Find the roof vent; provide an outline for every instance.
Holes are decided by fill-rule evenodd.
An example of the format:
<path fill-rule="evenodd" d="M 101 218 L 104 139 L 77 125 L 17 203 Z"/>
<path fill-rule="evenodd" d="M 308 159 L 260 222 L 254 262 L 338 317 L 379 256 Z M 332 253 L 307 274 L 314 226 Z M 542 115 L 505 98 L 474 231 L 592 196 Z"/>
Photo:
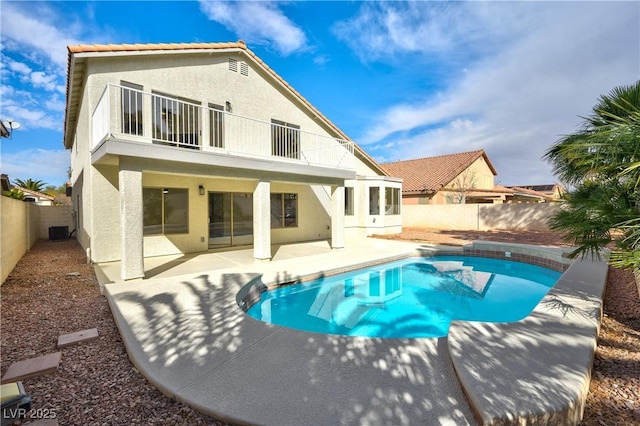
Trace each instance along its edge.
<path fill-rule="evenodd" d="M 237 60 L 232 58 L 229 58 L 229 70 L 233 72 L 237 72 L 238 70 Z"/>
<path fill-rule="evenodd" d="M 240 73 L 245 76 L 248 76 L 249 74 L 249 68 L 247 63 L 243 62 L 241 62 L 240 65 Z"/>

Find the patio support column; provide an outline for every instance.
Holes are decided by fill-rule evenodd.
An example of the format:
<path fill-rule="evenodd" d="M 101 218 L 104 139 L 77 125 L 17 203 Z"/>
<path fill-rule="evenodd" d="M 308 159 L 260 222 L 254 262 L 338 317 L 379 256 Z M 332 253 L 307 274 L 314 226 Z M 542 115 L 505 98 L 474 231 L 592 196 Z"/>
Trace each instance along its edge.
<path fill-rule="evenodd" d="M 121 271 L 121 278 L 125 280 L 144 278 L 143 228 L 143 202 L 142 179 L 142 171 L 131 166 L 126 159 L 122 158 L 120 162 L 119 178 L 120 218 Z"/>
<path fill-rule="evenodd" d="M 344 186 L 339 186 L 335 187 L 332 187 L 331 200 L 331 245 L 332 249 L 344 249 L 344 228 L 345 222 L 344 218 L 345 190 Z"/>
<path fill-rule="evenodd" d="M 254 258 L 258 261 L 267 261 L 271 259 L 271 240 L 270 201 L 270 181 L 259 181 L 253 194 L 253 228 L 254 250 Z"/>

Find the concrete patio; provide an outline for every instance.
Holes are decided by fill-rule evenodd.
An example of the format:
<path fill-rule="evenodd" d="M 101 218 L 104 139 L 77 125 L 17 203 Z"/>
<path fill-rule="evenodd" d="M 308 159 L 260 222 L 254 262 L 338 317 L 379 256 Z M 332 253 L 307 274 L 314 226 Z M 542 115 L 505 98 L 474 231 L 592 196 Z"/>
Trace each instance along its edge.
<path fill-rule="evenodd" d="M 254 263 L 251 250 L 242 250 L 150 259 L 144 261 L 148 279 L 123 282 L 109 279 L 119 271 L 117 263 L 95 266 L 132 362 L 162 392 L 215 417 L 236 423 L 293 425 L 362 424 L 509 424 L 524 420 L 536 423 L 575 424 L 582 412 L 597 337 L 607 265 L 599 261 L 575 261 L 552 290 L 525 320 L 507 324 L 453 322 L 448 338 L 418 339 L 387 339 L 321 335 L 269 325 L 250 318 L 238 307 L 236 294 L 247 284 L 257 279 L 264 283 L 290 282 L 391 258 L 420 254 L 463 252 L 461 248 L 441 247 L 385 240 L 368 239 L 350 243 L 347 249 L 332 252 L 325 241 L 276 247 L 273 262 Z"/>

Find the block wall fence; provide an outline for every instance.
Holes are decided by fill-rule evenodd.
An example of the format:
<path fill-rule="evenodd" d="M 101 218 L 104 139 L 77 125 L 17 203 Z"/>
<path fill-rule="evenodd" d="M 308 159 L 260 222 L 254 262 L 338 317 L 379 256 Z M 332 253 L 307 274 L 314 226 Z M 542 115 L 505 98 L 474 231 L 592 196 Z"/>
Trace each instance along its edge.
<path fill-rule="evenodd" d="M 71 206 L 40 206 L 0 195 L 0 272 L 1 284 L 5 281 L 20 259 L 40 239 L 49 239 L 49 227 L 56 226 L 67 226 L 70 233 L 75 227 Z"/>
<path fill-rule="evenodd" d="M 549 231 L 548 221 L 561 207 L 561 203 L 524 203 L 520 204 L 460 204 L 438 205 L 402 205 L 402 227 L 439 229 L 448 230 L 478 230 L 482 231 L 495 230 L 516 230 Z"/>

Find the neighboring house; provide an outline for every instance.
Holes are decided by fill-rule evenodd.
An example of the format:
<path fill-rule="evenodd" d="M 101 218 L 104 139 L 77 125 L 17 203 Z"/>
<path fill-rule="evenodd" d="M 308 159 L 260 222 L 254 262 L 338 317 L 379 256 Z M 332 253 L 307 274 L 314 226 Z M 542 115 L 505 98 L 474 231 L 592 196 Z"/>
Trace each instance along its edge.
<path fill-rule="evenodd" d="M 552 184 L 530 185 L 525 185 L 509 186 L 508 188 L 516 189 L 516 188 L 534 191 L 537 193 L 541 193 L 545 195 L 552 201 L 557 201 L 561 200 L 566 191 L 565 191 L 563 187 L 556 183 Z"/>
<path fill-rule="evenodd" d="M 459 204 L 504 202 L 511 191 L 495 188 L 494 179 L 497 173 L 484 150 L 474 151 L 386 163 L 381 165 L 389 175 L 396 176 L 403 179 L 403 204 Z"/>
<path fill-rule="evenodd" d="M 195 252 L 252 244 L 256 260 L 270 260 L 272 244 L 328 239 L 335 250 L 344 247 L 348 237 L 401 232 L 401 180 L 389 176 L 378 164 L 242 43 L 217 43 L 69 46 L 69 52 L 64 144 L 71 151 L 72 199 L 76 216 L 79 241 L 94 262 L 120 261 L 123 280 L 144 277 L 144 257 Z"/>
<path fill-rule="evenodd" d="M 27 202 L 31 202 L 37 205 L 46 206 L 50 206 L 54 205 L 55 197 L 49 195 L 41 192 L 32 190 L 22 187 L 13 185 L 13 188 L 21 191 L 24 195 L 23 201 Z"/>

